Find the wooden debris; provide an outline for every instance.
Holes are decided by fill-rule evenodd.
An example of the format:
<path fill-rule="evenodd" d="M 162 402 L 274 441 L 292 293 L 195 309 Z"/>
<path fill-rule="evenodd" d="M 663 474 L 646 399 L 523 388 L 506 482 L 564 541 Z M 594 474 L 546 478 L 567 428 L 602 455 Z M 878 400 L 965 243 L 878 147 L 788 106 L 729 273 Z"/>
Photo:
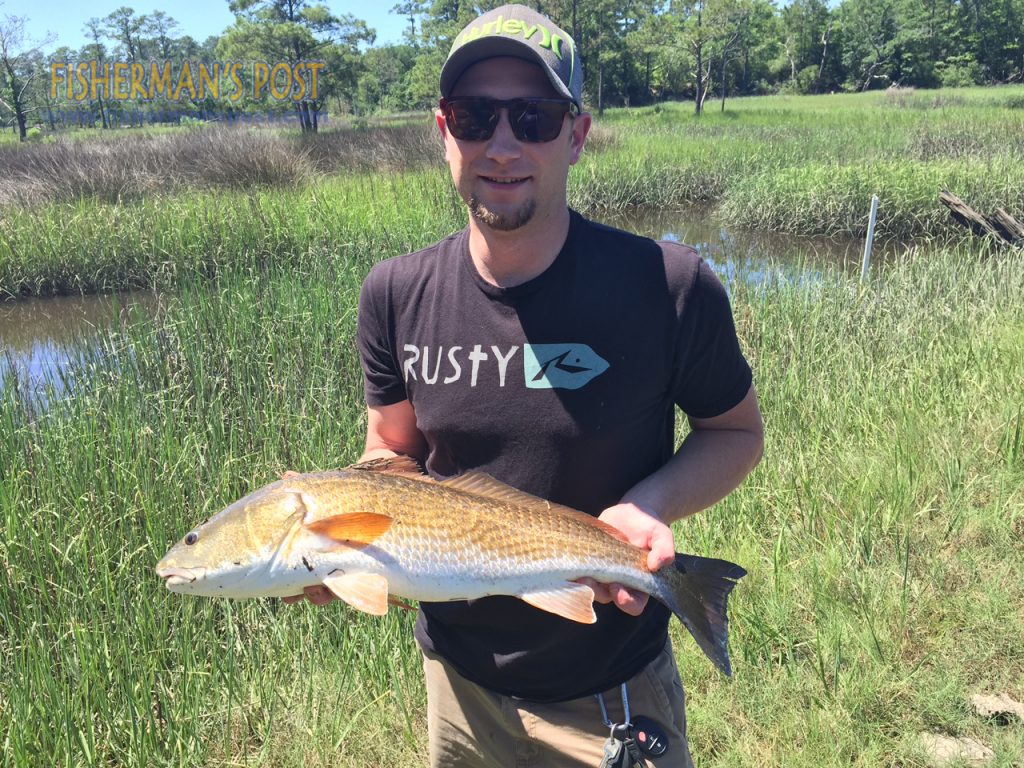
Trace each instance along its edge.
<path fill-rule="evenodd" d="M 1024 723 L 1024 705 L 1004 693 L 993 695 L 974 694 L 970 698 L 970 702 L 976 713 L 983 717 L 993 719 L 1002 724 L 1008 724 L 1013 717 Z"/>
<path fill-rule="evenodd" d="M 958 738 L 937 734 L 921 733 L 920 737 L 922 746 L 928 758 L 929 765 L 939 768 L 943 768 L 957 764 L 973 766 L 982 766 L 988 763 L 994 756 L 993 751 L 981 743 L 974 739 L 966 737 Z"/>
<path fill-rule="evenodd" d="M 959 223 L 970 228 L 977 236 L 990 236 L 1000 243 L 1013 246 L 1024 246 L 1024 224 L 1018 221 L 1002 208 L 998 208 L 994 214 L 987 216 L 979 213 L 966 204 L 963 200 L 946 190 L 939 193 L 939 201 L 948 208 L 952 217 Z"/>

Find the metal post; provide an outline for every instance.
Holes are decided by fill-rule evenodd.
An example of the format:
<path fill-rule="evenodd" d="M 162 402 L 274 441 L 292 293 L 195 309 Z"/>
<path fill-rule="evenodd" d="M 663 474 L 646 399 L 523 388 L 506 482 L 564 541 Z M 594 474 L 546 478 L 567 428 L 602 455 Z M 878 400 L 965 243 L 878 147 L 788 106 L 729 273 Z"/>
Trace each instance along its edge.
<path fill-rule="evenodd" d="M 872 195 L 871 207 L 868 227 L 861 269 L 860 282 L 863 283 L 867 277 L 870 265 L 870 261 L 879 200 L 876 195 Z"/>

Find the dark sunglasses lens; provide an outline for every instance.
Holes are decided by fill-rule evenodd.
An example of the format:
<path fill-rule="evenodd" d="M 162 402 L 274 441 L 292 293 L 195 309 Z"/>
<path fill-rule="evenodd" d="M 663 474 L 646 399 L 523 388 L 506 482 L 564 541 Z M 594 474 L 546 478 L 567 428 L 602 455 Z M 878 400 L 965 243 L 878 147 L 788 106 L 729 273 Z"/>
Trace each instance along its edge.
<path fill-rule="evenodd" d="M 446 104 L 445 115 L 448 128 L 455 137 L 460 140 L 475 141 L 486 140 L 492 135 L 498 119 L 498 109 L 492 102 L 473 100 L 461 100 L 456 102 L 450 102 Z"/>
<path fill-rule="evenodd" d="M 564 117 L 568 110 L 568 106 L 561 102 L 549 102 L 525 101 L 511 105 L 509 111 L 510 119 L 514 135 L 521 141 L 530 142 L 547 142 L 556 138 L 560 134 Z"/>
<path fill-rule="evenodd" d="M 569 102 L 554 100 L 514 100 L 507 102 L 485 99 L 460 99 L 443 102 L 443 110 L 448 129 L 457 140 L 480 141 L 490 139 L 494 132 L 502 108 L 507 106 L 511 128 L 515 137 L 523 142 L 549 142 L 560 134 L 564 117 L 570 110 Z"/>

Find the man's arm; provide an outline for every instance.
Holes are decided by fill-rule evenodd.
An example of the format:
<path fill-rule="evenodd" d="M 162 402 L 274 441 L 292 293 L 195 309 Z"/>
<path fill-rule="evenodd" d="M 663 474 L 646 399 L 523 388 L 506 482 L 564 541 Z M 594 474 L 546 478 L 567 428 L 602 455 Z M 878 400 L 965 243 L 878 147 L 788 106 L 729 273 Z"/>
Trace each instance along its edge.
<path fill-rule="evenodd" d="M 359 461 L 405 455 L 424 461 L 426 453 L 426 441 L 416 425 L 416 417 L 411 404 L 407 399 L 394 404 L 385 406 L 368 406 L 366 439 L 363 453 Z M 325 605 L 337 598 L 325 587 L 321 585 L 310 586 L 306 587 L 303 594 L 282 598 L 285 603 L 294 603 L 306 598 L 316 605 Z"/>
<path fill-rule="evenodd" d="M 422 461 L 426 458 L 426 440 L 417 427 L 415 413 L 409 400 L 403 400 L 395 404 L 384 406 L 368 406 L 367 429 L 364 451 L 359 461 L 403 455 Z"/>
<path fill-rule="evenodd" d="M 630 489 L 617 504 L 605 510 L 598 518 L 623 531 L 634 545 L 650 549 L 647 565 L 654 571 L 674 561 L 674 539 L 668 524 L 693 514 L 716 503 L 738 486 L 760 460 L 763 450 L 763 425 L 755 391 L 752 385 L 741 402 L 720 416 L 704 419 L 689 418 L 691 430 L 676 453 L 665 465 Z M 588 579 L 583 581 L 594 588 L 595 598 L 601 602 L 613 602 L 628 614 L 640 615 L 649 596 L 618 584 L 601 584 Z"/>

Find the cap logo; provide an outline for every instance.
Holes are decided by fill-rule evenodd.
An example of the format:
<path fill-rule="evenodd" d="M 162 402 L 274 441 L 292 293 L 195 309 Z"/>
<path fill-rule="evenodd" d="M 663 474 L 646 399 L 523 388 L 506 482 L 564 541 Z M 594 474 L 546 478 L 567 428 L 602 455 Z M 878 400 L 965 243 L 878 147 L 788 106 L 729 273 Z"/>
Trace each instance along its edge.
<path fill-rule="evenodd" d="M 572 40 L 566 40 L 543 24 L 537 23 L 527 25 L 525 22 L 515 19 L 505 20 L 501 14 L 494 20 L 486 23 L 481 26 L 473 26 L 465 30 L 456 40 L 453 46 L 452 51 L 471 41 L 486 35 L 496 35 L 500 34 L 512 36 L 521 35 L 524 40 L 531 40 L 535 35 L 539 35 L 539 40 L 532 40 L 540 47 L 550 50 L 560 60 L 564 57 L 561 48 L 563 42 L 567 42 L 572 56 Z"/>

